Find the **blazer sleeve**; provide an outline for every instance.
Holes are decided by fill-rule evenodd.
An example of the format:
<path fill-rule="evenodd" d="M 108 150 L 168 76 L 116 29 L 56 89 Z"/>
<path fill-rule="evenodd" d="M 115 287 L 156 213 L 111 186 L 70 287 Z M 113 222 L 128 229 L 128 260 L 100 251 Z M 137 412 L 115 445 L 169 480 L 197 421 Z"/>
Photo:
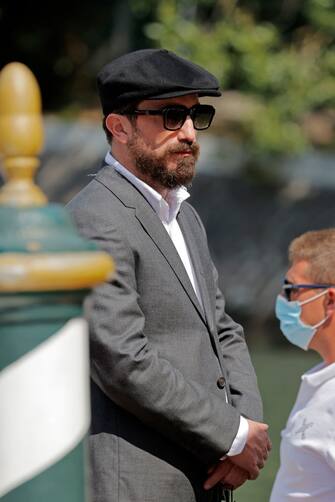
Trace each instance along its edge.
<path fill-rule="evenodd" d="M 89 299 L 89 311 L 91 364 L 92 378 L 108 397 L 121 407 L 133 414 L 140 420 L 182 446 L 193 454 L 203 463 L 213 463 L 229 450 L 238 430 L 240 413 L 216 394 L 210 392 L 198 382 L 187 378 L 183 373 L 160 355 L 157 349 L 152 346 L 145 333 L 145 318 L 139 304 L 135 268 L 137 258 L 127 241 L 127 229 L 111 224 L 101 229 L 101 221 L 81 205 L 79 211 L 75 204 L 69 207 L 81 234 L 97 243 L 99 247 L 110 253 L 115 261 L 118 273 L 114 279 L 96 288 Z M 84 206 L 89 207 L 91 203 L 87 200 Z"/>

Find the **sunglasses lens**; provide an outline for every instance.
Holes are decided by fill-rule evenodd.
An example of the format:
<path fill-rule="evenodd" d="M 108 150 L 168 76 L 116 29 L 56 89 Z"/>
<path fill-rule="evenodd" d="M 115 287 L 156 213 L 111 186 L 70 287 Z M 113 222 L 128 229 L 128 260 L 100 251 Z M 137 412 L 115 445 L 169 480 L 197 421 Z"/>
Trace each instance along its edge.
<path fill-rule="evenodd" d="M 193 119 L 194 127 L 195 129 L 200 130 L 207 129 L 210 125 L 214 116 L 215 112 L 215 108 L 209 105 L 198 105 L 193 108 L 192 119 Z"/>
<path fill-rule="evenodd" d="M 288 280 L 285 277 L 284 281 L 283 288 L 282 290 L 283 294 L 286 299 L 286 300 L 290 301 L 291 297 L 291 293 L 292 289 L 291 290 L 292 283 Z"/>
<path fill-rule="evenodd" d="M 215 109 L 210 105 L 196 105 L 189 109 L 181 107 L 166 107 L 163 112 L 164 122 L 164 127 L 169 130 L 177 130 L 181 128 L 185 122 L 189 113 L 191 117 L 194 125 L 195 130 L 200 130 L 207 129 L 211 123 L 215 113 Z"/>
<path fill-rule="evenodd" d="M 172 108 L 167 108 L 165 109 L 164 118 L 164 127 L 169 130 L 177 130 L 181 128 L 185 121 L 188 113 L 187 109 L 180 108 L 176 108 L 170 107 Z"/>

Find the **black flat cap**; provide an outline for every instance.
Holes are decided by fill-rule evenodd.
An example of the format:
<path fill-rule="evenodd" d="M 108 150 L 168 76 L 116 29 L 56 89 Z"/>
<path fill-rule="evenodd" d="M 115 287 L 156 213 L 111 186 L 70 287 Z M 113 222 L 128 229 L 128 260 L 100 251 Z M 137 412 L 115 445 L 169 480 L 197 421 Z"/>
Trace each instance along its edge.
<path fill-rule="evenodd" d="M 132 102 L 148 99 L 160 99 L 191 94 L 197 94 L 201 96 L 220 96 L 219 83 L 213 75 L 201 67 L 165 49 L 145 49 L 132 52 L 119 57 L 102 68 L 97 77 L 97 84 L 104 115 L 107 115 L 120 107 Z"/>

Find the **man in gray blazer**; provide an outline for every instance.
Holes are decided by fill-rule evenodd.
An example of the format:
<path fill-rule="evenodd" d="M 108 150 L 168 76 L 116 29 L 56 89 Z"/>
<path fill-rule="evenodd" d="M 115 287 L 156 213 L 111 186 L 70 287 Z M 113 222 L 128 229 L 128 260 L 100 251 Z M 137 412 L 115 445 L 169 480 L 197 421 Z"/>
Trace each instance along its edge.
<path fill-rule="evenodd" d="M 185 200 L 189 195 L 185 187 L 192 181 L 199 150 L 195 132 L 209 127 L 215 111 L 212 106 L 199 104 L 199 97 L 221 95 L 216 78 L 202 68 L 166 50 L 146 49 L 124 55 L 104 67 L 98 75 L 98 87 L 104 115 L 104 127 L 110 146 L 104 166 L 68 206 L 82 234 L 95 241 L 115 259 L 117 276 L 95 290 L 90 300 L 88 315 L 90 326 L 92 391 L 92 425 L 90 438 L 93 502 L 218 502 L 230 498 L 229 489 L 237 488 L 248 479 L 255 479 L 266 460 L 270 446 L 266 425 L 262 423 L 262 406 L 255 376 L 241 327 L 226 314 L 223 296 L 217 285 L 217 274 L 210 257 L 204 228 L 196 211 Z"/>

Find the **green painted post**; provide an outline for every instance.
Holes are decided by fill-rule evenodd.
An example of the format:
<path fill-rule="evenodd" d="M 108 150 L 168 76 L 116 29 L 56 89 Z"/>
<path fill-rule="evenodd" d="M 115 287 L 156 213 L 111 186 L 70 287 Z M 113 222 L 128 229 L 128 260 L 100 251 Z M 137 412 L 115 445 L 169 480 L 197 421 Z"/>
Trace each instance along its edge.
<path fill-rule="evenodd" d="M 33 174 L 38 165 L 36 156 L 42 145 L 42 132 L 39 89 L 34 77 L 28 68 L 18 63 L 11 63 L 0 72 L 0 150 L 7 181 L 0 194 L 0 502 L 86 502 L 88 498 L 85 443 L 90 420 L 89 409 L 89 376 L 87 327 L 82 317 L 82 302 L 89 290 L 113 272 L 112 259 L 77 234 L 65 210 L 57 205 L 48 205 L 45 196 L 33 182 Z"/>

